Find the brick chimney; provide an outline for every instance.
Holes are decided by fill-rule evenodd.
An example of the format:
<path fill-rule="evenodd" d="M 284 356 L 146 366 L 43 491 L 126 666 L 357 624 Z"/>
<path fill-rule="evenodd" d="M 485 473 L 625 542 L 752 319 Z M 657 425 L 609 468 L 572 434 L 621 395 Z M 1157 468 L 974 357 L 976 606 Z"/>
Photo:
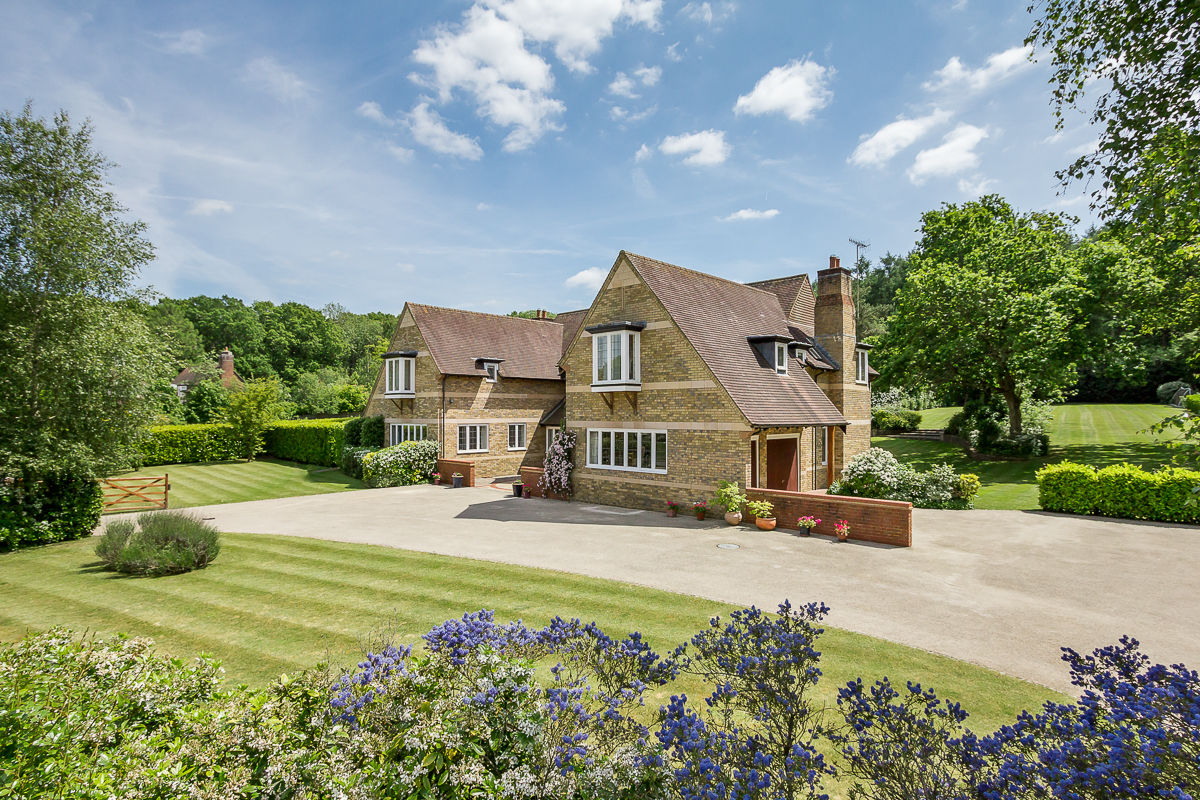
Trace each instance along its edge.
<path fill-rule="evenodd" d="M 828 268 L 818 271 L 814 317 L 814 338 L 840 365 L 839 371 L 819 374 L 817 383 L 850 424 L 844 434 L 838 432 L 834 439 L 833 462 L 835 473 L 839 473 L 850 458 L 870 447 L 870 385 L 856 382 L 856 314 L 852 296 L 852 273 L 841 266 L 839 257 L 830 255 Z"/>
<path fill-rule="evenodd" d="M 234 367 L 234 356 L 227 346 L 218 356 L 218 366 L 220 374 L 220 380 L 223 385 L 228 386 L 237 381 L 237 378 Z"/>

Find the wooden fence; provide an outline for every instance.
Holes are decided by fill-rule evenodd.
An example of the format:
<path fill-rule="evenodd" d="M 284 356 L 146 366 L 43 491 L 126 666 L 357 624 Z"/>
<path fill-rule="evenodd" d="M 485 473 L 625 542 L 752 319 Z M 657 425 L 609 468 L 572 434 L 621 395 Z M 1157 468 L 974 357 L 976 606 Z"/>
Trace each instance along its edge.
<path fill-rule="evenodd" d="M 158 476 L 114 478 L 99 479 L 103 494 L 103 512 L 113 512 L 156 509 L 166 509 L 168 505 L 169 486 L 168 475 Z"/>

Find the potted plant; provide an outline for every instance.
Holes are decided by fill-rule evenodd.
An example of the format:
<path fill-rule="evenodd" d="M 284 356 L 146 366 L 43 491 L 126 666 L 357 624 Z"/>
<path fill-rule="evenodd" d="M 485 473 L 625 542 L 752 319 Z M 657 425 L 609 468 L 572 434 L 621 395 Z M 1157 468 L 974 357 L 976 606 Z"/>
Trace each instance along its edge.
<path fill-rule="evenodd" d="M 451 474 L 452 480 L 452 488 L 461 488 L 463 485 L 463 477 L 462 473 L 456 472 Z"/>
<path fill-rule="evenodd" d="M 519 480 L 512 483 L 512 495 L 519 498 L 523 496 L 524 483 Z"/>
<path fill-rule="evenodd" d="M 703 501 L 697 501 L 692 504 L 691 508 L 697 520 L 704 520 L 708 509 L 708 504 Z"/>
<path fill-rule="evenodd" d="M 725 509 L 725 521 L 730 525 L 739 525 L 742 519 L 741 510 L 746 501 L 745 495 L 741 493 L 740 488 L 736 482 L 721 481 L 715 494 L 714 505 Z"/>
<path fill-rule="evenodd" d="M 843 542 L 847 541 L 849 533 L 850 527 L 847 520 L 839 520 L 835 525 L 835 533 L 838 541 Z"/>
<path fill-rule="evenodd" d="M 810 515 L 801 517 L 797 521 L 798 527 L 803 530 L 803 536 L 810 536 L 814 528 L 821 523 L 822 520 Z"/>
<path fill-rule="evenodd" d="M 531 499 L 531 486 L 522 486 L 522 494 L 521 496 L 525 499 Z"/>
<path fill-rule="evenodd" d="M 436 485 L 440 483 L 441 477 L 440 473 L 435 471 L 431 474 L 430 478 L 430 482 L 432 485 Z"/>
<path fill-rule="evenodd" d="M 667 503 L 667 517 L 676 517 L 681 503 L 670 499 Z"/>
<path fill-rule="evenodd" d="M 746 502 L 746 508 L 755 518 L 755 524 L 761 530 L 768 531 L 773 530 L 776 526 L 776 519 L 773 515 L 773 504 L 765 500 L 755 500 Z"/>

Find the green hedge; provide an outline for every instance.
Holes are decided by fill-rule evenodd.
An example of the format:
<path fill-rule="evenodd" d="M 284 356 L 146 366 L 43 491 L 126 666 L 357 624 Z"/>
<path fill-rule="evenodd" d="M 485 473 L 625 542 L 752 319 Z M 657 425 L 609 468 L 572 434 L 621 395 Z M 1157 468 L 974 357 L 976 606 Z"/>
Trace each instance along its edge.
<path fill-rule="evenodd" d="M 89 537 L 98 523 L 102 509 L 102 491 L 97 481 L 87 472 L 57 471 L 41 475 L 32 470 L 22 470 L 0 477 L 0 552 L 27 546 L 44 544 Z"/>
<path fill-rule="evenodd" d="M 874 427 L 881 431 L 909 432 L 917 430 L 920 426 L 922 415 L 918 411 L 906 409 L 892 408 L 874 408 L 872 412 L 872 422 Z"/>
<path fill-rule="evenodd" d="M 1114 517 L 1173 522 L 1200 523 L 1200 494 L 1196 493 L 1200 483 L 1200 472 L 1168 467 L 1152 473 L 1128 463 L 1100 468 L 1069 462 L 1044 466 L 1036 475 L 1039 487 L 1039 505 L 1046 510 L 1082 514 L 1096 514 Z"/>
<path fill-rule="evenodd" d="M 172 425 L 154 426 L 149 428 L 149 438 L 142 446 L 142 465 L 149 466 L 165 464 L 198 463 L 238 459 L 239 455 L 237 445 L 232 435 L 231 425 L 213 424 Z"/>
<path fill-rule="evenodd" d="M 292 420 L 276 422 L 268 426 L 264 437 L 266 453 L 281 459 L 326 466 L 338 466 L 345 443 L 346 418 L 316 420 Z"/>

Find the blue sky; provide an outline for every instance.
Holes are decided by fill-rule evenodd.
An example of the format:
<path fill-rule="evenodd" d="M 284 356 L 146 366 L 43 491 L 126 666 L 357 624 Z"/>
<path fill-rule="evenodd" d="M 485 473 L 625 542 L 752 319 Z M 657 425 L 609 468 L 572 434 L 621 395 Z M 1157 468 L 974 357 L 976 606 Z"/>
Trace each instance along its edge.
<path fill-rule="evenodd" d="M 148 228 L 158 256 L 142 277 L 170 297 L 203 293 L 397 312 L 406 299 L 497 312 L 538 307 L 562 310 L 588 305 L 596 282 L 622 248 L 741 281 L 817 270 L 831 253 L 852 259 L 851 236 L 870 240 L 872 258 L 911 248 L 922 211 L 996 191 L 1023 209 L 1050 208 L 1090 219 L 1078 186 L 1062 195 L 1052 174 L 1095 138 L 1081 118 L 1054 132 L 1045 64 L 1028 63 L 1021 43 L 1030 25 L 1024 1 L 928 0 L 917 2 L 673 2 L 669 0 L 478 0 L 474 2 L 100 3 L 4 0 L 0 40 L 0 106 L 14 112 L 29 98 L 43 117 L 60 108 L 93 121 L 97 146 L 120 167 L 110 174 L 118 197 Z"/>

